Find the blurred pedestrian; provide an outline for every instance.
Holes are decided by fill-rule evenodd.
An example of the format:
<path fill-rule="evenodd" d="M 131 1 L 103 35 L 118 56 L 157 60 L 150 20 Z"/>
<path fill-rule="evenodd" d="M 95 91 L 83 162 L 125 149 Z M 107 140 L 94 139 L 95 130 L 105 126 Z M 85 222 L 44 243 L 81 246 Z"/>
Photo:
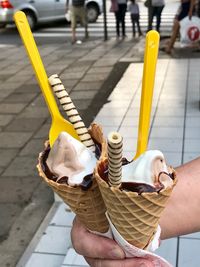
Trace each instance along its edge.
<path fill-rule="evenodd" d="M 156 17 L 156 29 L 159 33 L 160 31 L 161 17 L 163 9 L 165 5 L 165 0 L 151 0 L 151 4 L 148 9 L 148 31 L 151 30 L 152 30 L 152 26 L 154 17 Z"/>
<path fill-rule="evenodd" d="M 81 42 L 76 39 L 76 33 L 77 23 L 80 22 L 81 24 L 85 29 L 85 38 L 87 38 L 89 37 L 88 30 L 88 26 L 87 22 L 86 13 L 85 0 L 72 0 L 70 7 L 71 15 L 71 21 L 72 39 L 72 44 L 73 44 L 77 41 L 77 43 L 79 43 Z M 70 9 L 69 8 L 69 0 L 67 0 L 66 3 L 66 10 Z"/>
<path fill-rule="evenodd" d="M 116 21 L 116 33 L 118 38 L 119 38 L 121 34 L 120 31 L 120 26 L 121 24 L 122 37 L 125 38 L 126 36 L 125 18 L 126 13 L 127 9 L 127 0 L 111 0 L 111 6 L 110 11 L 113 12 L 114 12 Z"/>
<path fill-rule="evenodd" d="M 175 16 L 172 32 L 171 38 L 170 39 L 166 47 L 165 48 L 165 52 L 169 54 L 171 54 L 172 50 L 174 46 L 174 44 L 178 35 L 180 27 L 180 21 L 188 15 L 190 20 L 192 16 L 194 11 L 195 1 L 196 0 L 181 0 L 181 3 L 179 7 L 176 15 Z"/>
<path fill-rule="evenodd" d="M 129 8 L 132 24 L 133 37 L 135 37 L 136 33 L 135 29 L 135 25 L 137 25 L 138 33 L 139 37 L 140 35 L 141 37 L 142 33 L 140 26 L 140 13 L 139 6 L 136 2 L 136 0 L 130 0 L 131 3 L 129 4 Z"/>

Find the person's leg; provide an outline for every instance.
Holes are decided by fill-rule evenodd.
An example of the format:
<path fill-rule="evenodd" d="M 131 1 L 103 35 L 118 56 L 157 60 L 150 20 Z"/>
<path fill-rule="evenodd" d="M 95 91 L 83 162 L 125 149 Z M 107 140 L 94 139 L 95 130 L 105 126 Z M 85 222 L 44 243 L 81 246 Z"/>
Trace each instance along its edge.
<path fill-rule="evenodd" d="M 166 52 L 170 54 L 172 49 L 173 49 L 174 45 L 175 42 L 179 32 L 180 26 L 180 24 L 178 20 L 176 19 L 175 18 L 173 27 L 172 32 L 172 34 L 169 42 L 165 49 Z"/>
<path fill-rule="evenodd" d="M 153 16 L 153 11 L 154 13 L 153 7 L 149 7 L 148 10 L 148 27 L 147 31 L 148 31 L 152 30 Z"/>
<path fill-rule="evenodd" d="M 135 37 L 135 23 L 133 14 L 131 14 L 132 30 L 133 37 Z"/>
<path fill-rule="evenodd" d="M 119 9 L 116 13 L 115 11 L 116 26 L 116 29 L 117 37 L 120 37 L 120 31 L 119 24 L 120 20 L 119 17 L 120 19 L 119 13 L 120 15 L 119 11 Z"/>
<path fill-rule="evenodd" d="M 162 11 L 164 7 L 165 6 L 159 6 L 161 7 L 156 7 L 156 29 L 159 33 L 160 31 L 161 17 Z"/>
<path fill-rule="evenodd" d="M 76 17 L 75 10 L 73 6 L 71 6 L 71 24 L 72 36 L 71 40 L 72 38 L 72 43 L 75 43 L 76 41 Z"/>
<path fill-rule="evenodd" d="M 80 7 L 79 10 L 79 15 L 81 24 L 85 29 L 85 38 L 87 39 L 89 37 L 88 28 L 87 18 L 86 11 L 85 7 Z"/>
<path fill-rule="evenodd" d="M 139 15 L 136 21 L 138 32 L 139 36 L 143 35 L 142 34 L 141 28 L 140 28 Z"/>
<path fill-rule="evenodd" d="M 126 31 L 125 22 L 125 18 L 127 7 L 127 5 L 125 4 L 121 4 L 121 19 L 122 29 L 122 33 L 123 37 L 126 37 Z"/>

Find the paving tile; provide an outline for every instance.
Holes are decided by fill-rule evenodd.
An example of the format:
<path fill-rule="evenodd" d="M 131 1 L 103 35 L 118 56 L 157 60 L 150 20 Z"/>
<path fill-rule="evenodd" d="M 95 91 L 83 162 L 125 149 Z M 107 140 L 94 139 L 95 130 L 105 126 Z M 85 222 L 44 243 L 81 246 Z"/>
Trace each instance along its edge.
<path fill-rule="evenodd" d="M 200 258 L 199 248 L 200 244 L 200 240 L 196 239 L 186 239 L 182 238 L 180 239 L 179 250 L 179 258 L 178 262 L 179 262 L 178 266 L 181 267 L 195 266 L 199 266 Z"/>
<path fill-rule="evenodd" d="M 23 206 L 24 204 L 29 202 L 35 189 L 36 189 L 40 181 L 39 177 L 16 177 L 18 176 L 12 177 L 2 177 L 4 176 L 0 177 L 0 186 L 1 190 L 0 199 L 0 203 L 17 203 L 22 205 Z M 7 188 L 12 188 L 12 194 L 8 194 L 8 192 Z"/>
<path fill-rule="evenodd" d="M 137 145 L 137 139 L 135 138 L 126 138 L 123 143 L 123 150 L 126 151 L 134 151 L 132 150 L 136 149 Z"/>
<path fill-rule="evenodd" d="M 1 103 L 0 108 L 0 113 L 3 114 L 16 114 L 22 111 L 26 105 L 26 104 L 21 103 L 13 104 L 5 103 L 7 104 Z"/>
<path fill-rule="evenodd" d="M 18 217 L 22 210 L 22 208 L 19 204 L 7 203 L 0 203 L 0 214 L 2 214 L 0 222 L 0 237 L 1 241 L 5 240 L 7 236 L 9 233 L 10 228 L 15 221 L 17 217 Z"/>
<path fill-rule="evenodd" d="M 196 232 L 191 234 L 181 236 L 181 238 L 187 238 L 196 239 L 200 239 L 200 232 Z"/>
<path fill-rule="evenodd" d="M 198 139 L 185 139 L 184 146 L 184 152 L 199 152 L 200 155 L 200 138 Z"/>
<path fill-rule="evenodd" d="M 160 127 L 156 126 L 152 128 L 150 134 L 150 138 L 167 138 L 182 139 L 183 137 L 183 127 L 175 127 L 177 128 L 171 127 Z"/>
<path fill-rule="evenodd" d="M 131 107 L 133 108 L 129 108 L 126 114 L 127 117 L 132 117 L 130 118 L 134 117 L 137 117 L 139 122 L 139 116 L 140 112 L 139 108 L 135 108 Z M 152 110 L 152 115 L 153 113 L 153 108 Z"/>
<path fill-rule="evenodd" d="M 178 101 L 174 100 L 172 101 L 168 101 L 162 100 L 164 101 L 159 101 L 158 106 L 160 108 L 172 108 L 170 109 L 179 108 L 184 108 L 185 106 L 185 101 L 180 100 Z"/>
<path fill-rule="evenodd" d="M 124 139 L 124 141 L 125 143 L 127 138 L 132 138 L 137 139 L 138 133 L 138 129 L 135 127 L 131 127 L 125 126 L 127 127 L 121 126 L 123 127 L 120 127 L 119 131 L 123 137 Z"/>
<path fill-rule="evenodd" d="M 16 132 L 15 133 L 9 132 L 0 132 L 0 140 L 1 140 L 0 144 L 0 148 L 20 148 L 24 146 L 24 145 L 30 137 L 31 137 L 32 133 Z"/>
<path fill-rule="evenodd" d="M 88 108 L 91 103 L 91 99 L 84 99 L 84 101 L 82 100 L 77 100 L 79 99 L 75 100 L 77 99 L 73 100 L 74 105 L 76 106 L 77 110 L 84 110 L 88 109 Z"/>
<path fill-rule="evenodd" d="M 165 138 L 167 139 L 162 138 L 164 139 L 159 138 L 153 139 L 153 138 L 149 140 L 149 143 L 148 148 L 151 149 L 157 149 L 162 151 L 163 152 L 177 152 L 181 153 L 182 151 L 182 139 L 172 139 L 174 138 L 169 139 Z"/>
<path fill-rule="evenodd" d="M 182 161 L 181 163 L 182 159 L 182 153 L 170 152 L 161 151 L 164 153 L 164 154 L 167 164 L 173 166 L 173 167 L 177 167 L 177 166 L 181 165 Z"/>
<path fill-rule="evenodd" d="M 187 127 L 185 130 L 185 138 L 188 139 L 200 139 L 200 127 Z"/>
<path fill-rule="evenodd" d="M 24 109 L 24 111 L 20 114 L 19 118 L 47 118 L 49 116 L 49 112 L 46 106 L 42 107 L 38 107 L 37 105 L 37 107 L 32 105 L 33 106 L 30 106 Z"/>
<path fill-rule="evenodd" d="M 46 123 L 44 124 L 43 124 L 34 136 L 34 138 L 43 138 L 45 140 L 49 139 L 48 138 L 48 133 L 51 126 L 50 124 Z"/>
<path fill-rule="evenodd" d="M 98 92 L 97 90 L 86 90 L 88 91 L 84 90 L 85 91 L 81 90 L 83 91 L 75 91 L 71 92 L 70 96 L 73 101 L 76 100 L 82 100 L 89 99 L 93 99 Z"/>
<path fill-rule="evenodd" d="M 84 76 L 85 72 L 83 71 L 73 72 L 70 70 L 68 70 L 67 75 L 66 74 L 67 79 L 71 79 L 74 80 L 72 79 L 78 80 L 82 78 Z"/>
<path fill-rule="evenodd" d="M 139 121 L 137 117 L 131 117 L 133 118 L 129 117 L 125 117 L 123 120 L 122 125 L 122 127 L 132 127 L 132 128 L 136 127 L 138 130 Z"/>
<path fill-rule="evenodd" d="M 5 127 L 5 130 L 11 132 L 33 132 L 40 128 L 43 123 L 44 123 L 45 119 L 43 118 L 18 118 L 14 120 L 9 124 L 9 125 Z"/>
<path fill-rule="evenodd" d="M 162 257 L 168 261 L 174 266 L 176 266 L 176 252 L 177 242 L 177 238 L 173 238 L 168 240 L 162 241 L 161 246 L 156 250 L 156 254 Z"/>
<path fill-rule="evenodd" d="M 184 108 L 178 107 L 180 108 L 172 108 L 174 109 L 163 107 L 159 107 L 156 112 L 156 116 L 160 117 L 165 116 L 163 117 L 168 116 L 166 117 L 172 116 L 173 118 L 174 114 L 176 116 L 184 116 Z"/>
<path fill-rule="evenodd" d="M 80 84 L 78 82 L 80 81 L 76 79 L 77 80 L 73 79 L 75 80 L 64 78 L 66 79 L 61 79 L 62 82 L 65 87 L 65 88 L 69 94 L 71 90 L 71 88 L 73 88 L 77 83 Z"/>
<path fill-rule="evenodd" d="M 65 255 L 67 250 L 68 250 L 71 245 L 71 241 L 70 234 L 71 229 L 68 227 L 62 227 L 52 226 L 48 226 L 46 230 L 42 236 L 36 248 L 35 247 L 35 252 L 45 253 L 49 253 L 61 255 Z"/>
<path fill-rule="evenodd" d="M 106 136 L 111 132 L 114 131 L 118 131 L 118 127 L 116 126 L 107 126 L 103 127 L 103 131 L 105 137 Z"/>
<path fill-rule="evenodd" d="M 198 152 L 192 153 L 184 153 L 183 162 L 184 163 L 185 163 L 194 159 L 200 156 L 199 150 Z"/>
<path fill-rule="evenodd" d="M 78 91 L 87 90 L 85 91 L 92 90 L 97 90 L 101 87 L 102 83 L 103 82 L 82 82 L 82 81 L 78 83 L 73 89 L 73 91 Z"/>
<path fill-rule="evenodd" d="M 73 220 L 75 216 L 75 214 L 71 211 L 70 210 L 68 206 L 65 205 L 67 204 L 61 203 L 54 216 L 50 222 L 49 224 L 53 226 L 53 225 L 60 226 L 66 226 L 71 227 L 72 225 Z"/>
<path fill-rule="evenodd" d="M 121 117 L 107 117 L 103 116 L 105 117 L 97 117 L 95 120 L 95 122 L 104 126 L 113 126 L 115 127 L 120 125 L 121 123 L 123 118 Z"/>
<path fill-rule="evenodd" d="M 173 127 L 182 127 L 184 122 L 184 118 L 182 117 L 156 117 L 154 121 L 154 126 Z"/>
<path fill-rule="evenodd" d="M 15 91 L 15 93 L 39 93 L 40 91 L 39 85 L 37 83 L 27 84 L 27 81 L 26 83 L 18 87 Z"/>
<path fill-rule="evenodd" d="M 186 117 L 186 127 L 190 128 L 188 127 L 194 127 L 195 128 L 196 127 L 200 128 L 200 119 L 195 117 Z"/>
<path fill-rule="evenodd" d="M 42 139 L 31 139 L 21 151 L 19 155 L 22 156 L 35 156 L 37 158 L 40 152 L 43 150 L 44 146 L 44 140 Z"/>
<path fill-rule="evenodd" d="M 88 73 L 107 73 L 112 72 L 110 71 L 114 68 L 110 66 L 111 67 L 98 67 L 90 68 L 88 71 Z"/>
<path fill-rule="evenodd" d="M 42 106 L 43 107 L 46 105 L 43 95 L 40 94 L 35 98 L 34 99 L 31 103 L 32 106 L 34 107 L 38 107 Z"/>
<path fill-rule="evenodd" d="M 36 97 L 37 93 L 14 93 L 10 95 L 8 96 L 10 97 L 5 98 L 4 103 L 28 103 Z"/>
<path fill-rule="evenodd" d="M 35 157 L 29 157 L 26 156 L 22 157 L 16 157 L 8 167 L 3 173 L 2 176 L 15 176 L 22 177 L 37 176 L 38 174 L 36 167 L 37 162 L 37 158 Z"/>
<path fill-rule="evenodd" d="M 118 117 L 122 116 L 121 117 L 125 115 L 127 111 L 127 107 L 125 107 L 121 108 L 121 107 L 117 109 L 114 107 L 110 107 L 107 103 L 105 106 L 105 103 L 102 109 L 101 109 L 96 117 L 106 117 L 104 116 L 111 117 Z"/>
<path fill-rule="evenodd" d="M 42 267 L 46 266 L 51 267 L 59 267 L 61 266 L 64 259 L 64 256 L 62 255 L 47 254 L 37 253 L 33 253 L 28 261 L 24 267 Z"/>
<path fill-rule="evenodd" d="M 113 99 L 113 100 L 105 104 L 105 106 L 109 106 L 109 108 L 115 108 L 117 112 L 118 107 L 119 108 L 126 108 L 126 109 L 128 108 L 130 103 L 130 99 Z"/>
<path fill-rule="evenodd" d="M 83 256 L 77 254 L 73 248 L 70 248 L 67 253 L 63 263 L 63 266 L 78 266 L 76 265 L 81 266 L 89 266 L 83 257 Z"/>
<path fill-rule="evenodd" d="M 8 89 L 3 91 L 1 89 L 0 92 L 0 98 L 4 99 L 4 101 L 5 101 L 11 96 L 15 89 L 9 88 Z"/>
<path fill-rule="evenodd" d="M 0 149 L 0 167 L 6 167 L 11 161 L 11 160 L 15 158 L 17 153 L 18 153 L 18 149 Z"/>

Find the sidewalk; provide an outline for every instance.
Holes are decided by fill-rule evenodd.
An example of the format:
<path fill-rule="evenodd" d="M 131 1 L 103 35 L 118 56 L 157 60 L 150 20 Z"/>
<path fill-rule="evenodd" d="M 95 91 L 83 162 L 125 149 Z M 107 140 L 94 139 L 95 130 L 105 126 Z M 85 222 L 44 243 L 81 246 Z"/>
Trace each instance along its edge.
<path fill-rule="evenodd" d="M 68 209 L 65 213 L 64 205 L 58 202 L 53 204 L 53 195 L 51 190 L 42 182 L 37 173 L 36 164 L 38 153 L 42 150 L 44 141 L 48 138 L 48 133 L 50 125 L 50 117 L 26 54 L 22 46 L 0 47 L 1 68 L 0 73 L 0 174 L 0 185 L 1 189 L 0 200 L 0 214 L 2 214 L 0 222 L 0 267 L 15 266 L 23 251 L 28 247 L 24 257 L 22 267 L 29 259 L 30 266 L 46 266 L 41 262 L 36 264 L 32 259 L 36 261 L 40 258 L 52 262 L 57 259 L 59 264 L 54 266 L 61 266 L 67 253 L 66 263 L 70 266 L 74 266 L 77 257 L 71 248 L 69 233 L 73 215 Z M 114 39 L 105 42 L 101 40 L 89 41 L 80 46 L 67 44 L 58 45 L 52 44 L 38 46 L 48 74 L 58 73 L 87 125 L 94 120 L 102 124 L 106 134 L 111 130 L 120 130 L 124 137 L 127 156 L 133 157 L 136 139 L 140 89 L 142 74 L 143 62 L 144 39 L 136 40 L 128 39 L 118 42 Z M 151 133 L 149 147 L 160 149 L 165 153 L 167 160 L 175 166 L 199 154 L 199 83 L 198 76 L 199 62 L 195 59 L 171 59 L 160 51 L 160 59 L 157 74 Z M 132 62 L 120 82 L 118 82 L 126 68 Z M 35 232 L 39 229 L 29 248 L 28 246 Z M 82 258 L 78 256 L 76 264 L 81 265 Z M 57 243 L 55 235 L 60 238 Z M 184 238 L 183 242 L 187 243 L 188 239 Z M 109 96 L 114 87 L 115 91 Z M 70 256 L 72 263 L 68 262 Z M 176 245 L 176 240 L 171 243 Z M 194 238 L 194 243 L 199 241 Z M 47 218 L 43 220 L 48 212 Z M 170 248 L 166 246 L 166 251 Z M 51 267 L 51 263 L 47 266 Z"/>
<path fill-rule="evenodd" d="M 200 68 L 200 63 L 198 59 L 161 59 L 158 61 L 152 113 L 151 127 L 149 145 L 149 149 L 160 149 L 164 154 L 168 163 L 175 166 L 199 156 L 200 138 L 199 89 L 200 85 L 198 75 L 198 71 Z M 102 124 L 105 135 L 114 130 L 119 131 L 124 137 L 124 153 L 129 159 L 133 157 L 135 153 L 137 136 L 138 116 L 140 102 L 141 83 L 143 63 L 131 63 L 128 68 L 108 99 L 107 103 L 105 104 L 96 116 L 95 121 Z M 72 222 L 74 215 L 65 204 L 57 201 L 54 205 L 53 217 L 45 222 L 46 227 L 41 234 L 39 241 L 34 249 L 33 243 L 29 248 L 26 257 L 29 255 L 30 257 L 24 266 L 23 259 L 17 267 L 23 266 L 28 267 L 40 266 L 57 267 L 61 266 L 80 267 L 84 267 L 88 266 L 84 259 L 73 250 L 70 239 L 70 231 Z M 165 258 L 175 266 L 182 267 L 193 267 L 198 266 L 200 258 L 198 250 L 200 243 L 200 236 L 197 232 L 196 234 L 180 237 L 180 239 L 174 238 L 163 242 L 157 253 Z"/>
<path fill-rule="evenodd" d="M 53 193 L 50 188 L 45 185 L 38 176 L 36 168 L 38 154 L 42 150 L 44 142 L 47 138 L 51 120 L 45 103 L 24 48 L 22 45 L 8 45 L 6 46 L 0 46 L 0 58 L 1 62 L 0 75 L 0 183 L 1 190 L 0 199 L 0 214 L 2 214 L 0 222 L 0 266 L 5 267 L 9 266 L 14 267 L 24 251 L 52 205 L 54 200 Z M 139 44 L 145 40 L 134 40 L 128 38 L 123 41 L 116 41 L 114 38 L 104 43 L 101 39 L 95 40 L 89 40 L 81 45 L 76 45 L 72 46 L 70 43 L 38 45 L 48 76 L 58 72 L 69 93 L 87 126 L 91 123 L 108 96 L 115 86 L 128 64 L 124 61 L 120 61 L 127 55 L 129 60 L 137 60 L 141 61 L 143 57 L 143 45 Z"/>

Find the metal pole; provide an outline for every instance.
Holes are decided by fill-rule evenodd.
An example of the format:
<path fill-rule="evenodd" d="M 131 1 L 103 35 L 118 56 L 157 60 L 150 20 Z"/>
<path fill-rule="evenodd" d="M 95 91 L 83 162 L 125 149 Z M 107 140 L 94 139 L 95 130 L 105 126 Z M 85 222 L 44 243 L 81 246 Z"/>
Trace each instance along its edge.
<path fill-rule="evenodd" d="M 107 25 L 107 21 L 106 6 L 106 0 L 103 0 L 103 7 L 104 21 L 104 41 L 107 41 L 108 40 Z"/>

